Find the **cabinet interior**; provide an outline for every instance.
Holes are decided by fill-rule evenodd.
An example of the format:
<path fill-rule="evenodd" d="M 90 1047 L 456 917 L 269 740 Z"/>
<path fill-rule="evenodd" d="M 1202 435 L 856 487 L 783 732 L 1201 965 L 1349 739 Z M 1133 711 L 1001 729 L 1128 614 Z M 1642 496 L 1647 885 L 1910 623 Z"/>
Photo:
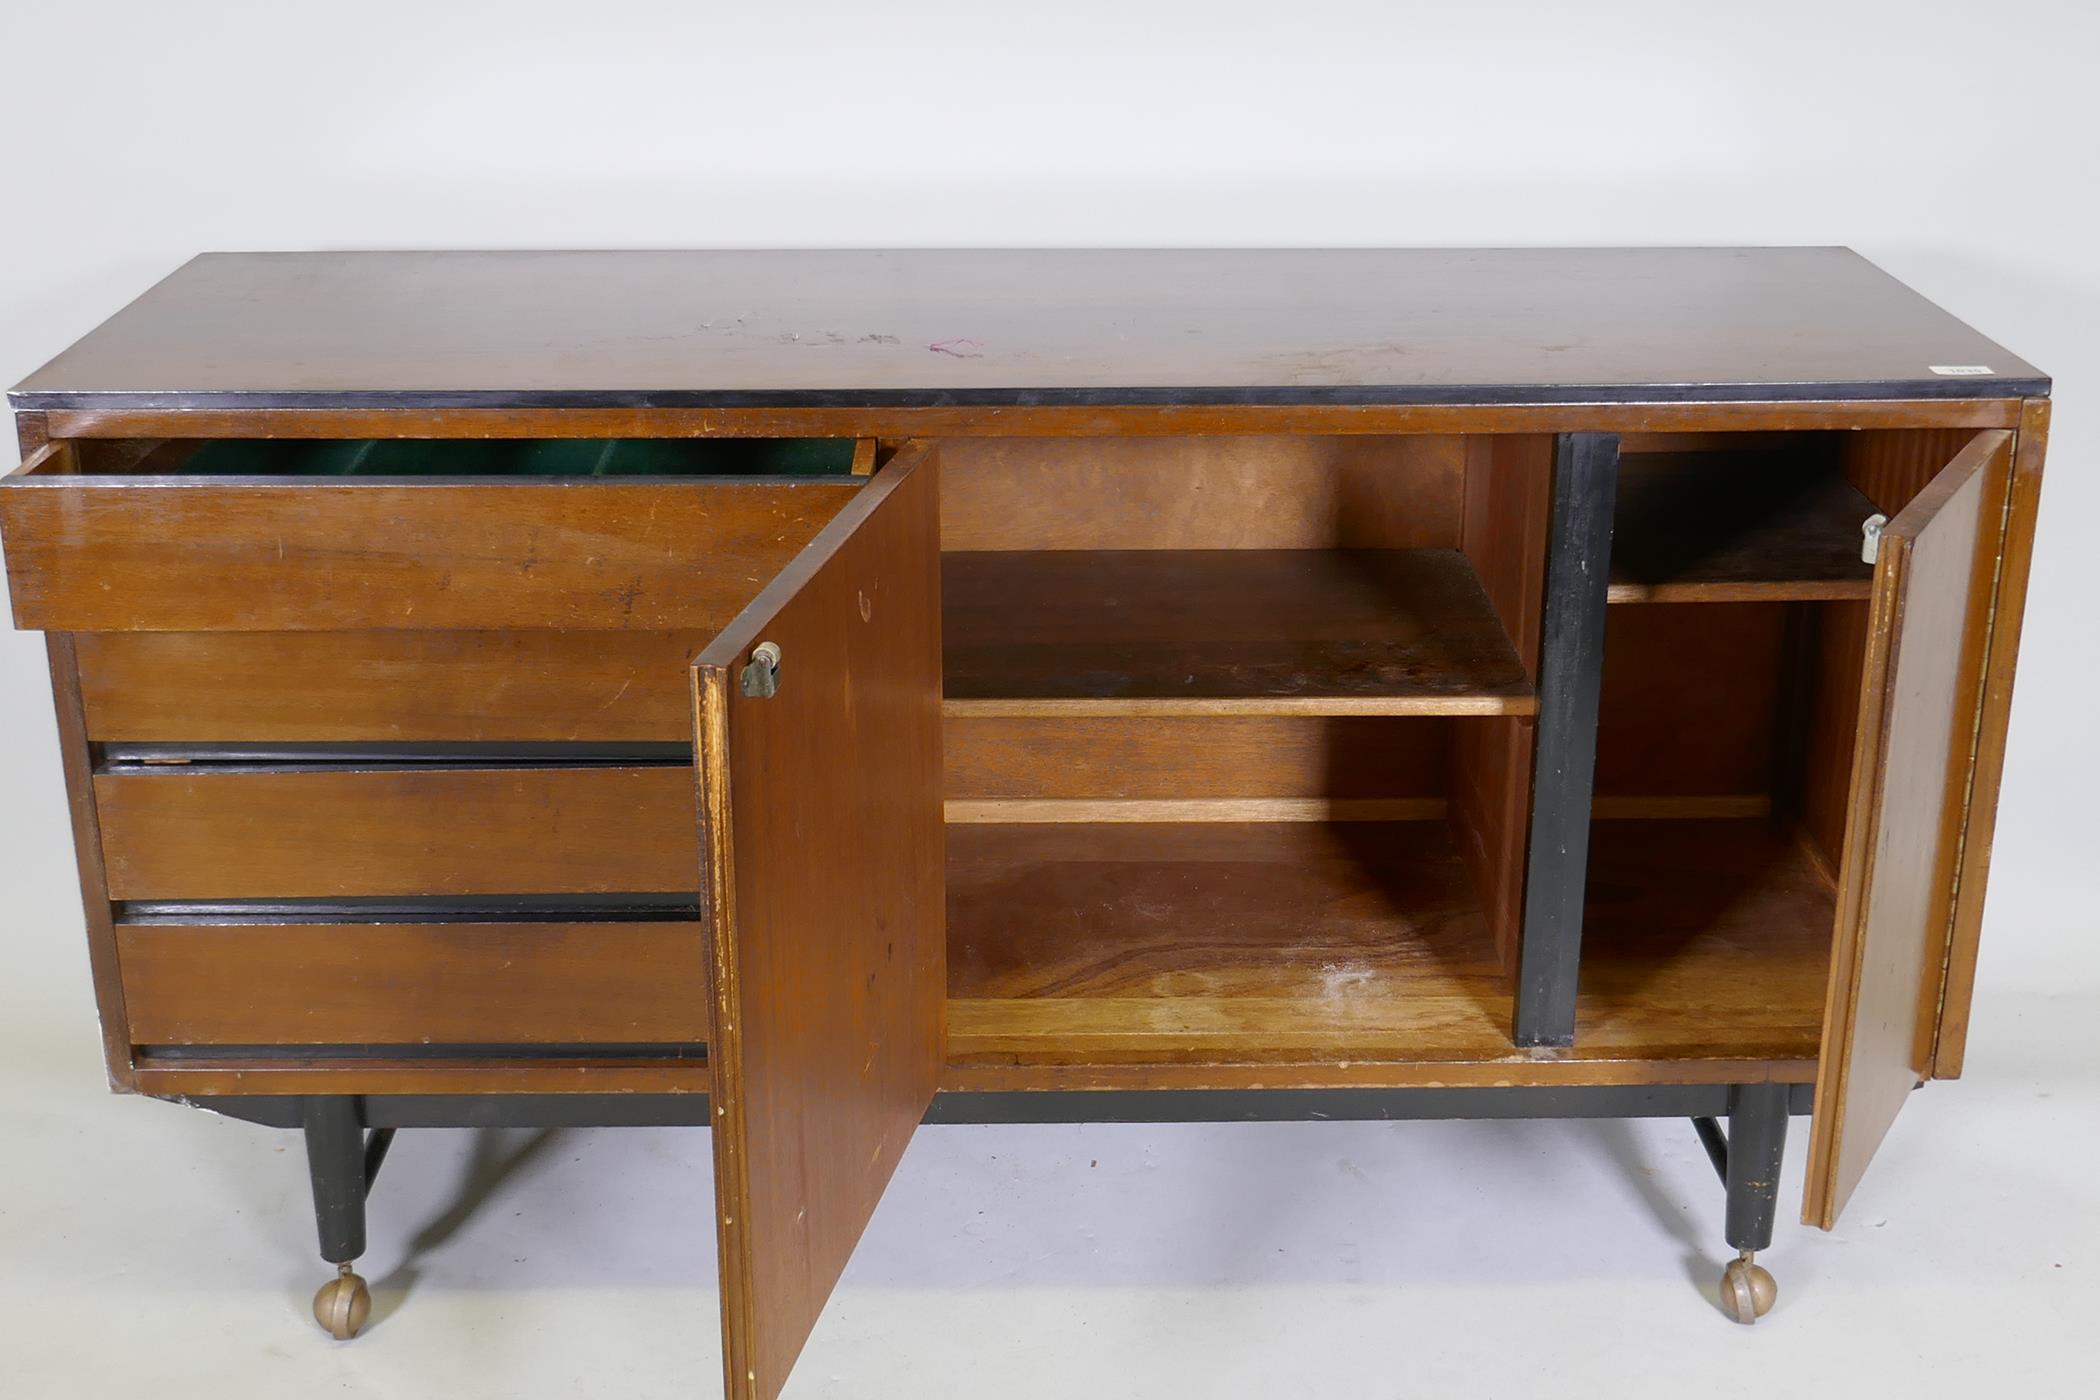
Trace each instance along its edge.
<path fill-rule="evenodd" d="M 1423 1067 L 1509 1060 L 1524 892 L 1555 439 L 1550 434 L 946 439 L 940 446 L 950 1059 L 959 1072 L 1022 1087 L 1086 1067 L 1270 1065 L 1285 1082 L 1423 1080 Z M 1859 559 L 1864 517 L 1896 514 L 1961 448 L 1968 430 L 1635 435 L 1622 439 L 1575 1044 L 1558 1058 L 1663 1065 L 1702 1059 L 1813 1065 L 1819 1044 L 1873 570 Z M 872 465 L 873 442 L 844 439 L 80 442 L 80 472 L 254 477 L 842 474 Z"/>
<path fill-rule="evenodd" d="M 1510 1057 L 1554 441 L 1516 436 L 953 440 L 942 448 L 951 1062 L 1022 1082 L 1079 1067 L 1146 1064 L 1330 1066 L 1361 1078 L 1370 1066 Z M 1872 570 L 1859 556 L 1865 517 L 1895 514 L 1961 446 L 1960 432 L 1630 435 L 1622 442 L 1577 1030 L 1570 1060 L 1814 1060 L 1818 1052 Z"/>

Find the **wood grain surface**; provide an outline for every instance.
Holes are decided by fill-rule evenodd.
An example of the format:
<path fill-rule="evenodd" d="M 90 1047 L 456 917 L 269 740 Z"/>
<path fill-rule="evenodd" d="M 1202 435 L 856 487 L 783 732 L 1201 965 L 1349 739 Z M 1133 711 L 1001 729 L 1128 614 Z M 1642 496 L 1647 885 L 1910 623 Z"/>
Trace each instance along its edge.
<path fill-rule="evenodd" d="M 1389 714 L 1526 713 L 1536 705 L 1527 674 L 1465 557 L 1456 550 L 1319 550 L 1089 551 L 948 554 L 943 561 L 946 690 L 951 714 L 1381 713 Z"/>
<path fill-rule="evenodd" d="M 1756 820 L 1600 822 L 1595 837 L 1575 1047 L 1537 1056 L 1510 1045 L 1511 991 L 1453 839 L 1441 822 L 1132 827 L 954 826 L 949 837 L 950 1061 L 956 1071 L 1266 1065 L 1260 1082 L 1275 1087 L 1331 1082 L 1338 1065 L 1353 1083 L 1483 1082 L 1466 1067 L 1492 1066 L 1492 1082 L 1575 1082 L 1635 1062 L 1653 1083 L 1700 1073 L 1697 1061 L 1811 1060 L 1817 1041 L 1834 896 L 1801 850 Z"/>
<path fill-rule="evenodd" d="M 122 632 L 79 634 L 76 639 L 88 735 L 103 742 L 161 743 L 526 742 L 691 742 L 690 664 L 712 632 L 531 630 L 466 632 L 431 630 L 327 632 Z"/>
<path fill-rule="evenodd" d="M 727 1393 L 743 1400 L 774 1400 L 931 1098 L 942 1066 L 944 995 L 938 482 L 931 448 L 903 448 L 856 501 L 703 654 L 694 671 L 705 870 L 704 907 L 713 935 L 716 1193 Z M 778 693 L 745 695 L 740 682 L 752 649 L 764 641 L 780 648 Z"/>
<path fill-rule="evenodd" d="M 184 770 L 104 772 L 94 778 L 110 898 L 121 900 L 205 900 L 495 894 L 676 892 L 696 887 L 698 843 L 692 820 L 693 774 L 689 768 L 670 766 L 282 771 Z"/>
<path fill-rule="evenodd" d="M 58 739 L 83 913 L 89 962 L 107 1072 L 112 1088 L 122 1091 L 134 1086 L 133 1062 L 108 883 L 104 866 L 102 832 L 93 775 L 93 759 L 87 731 L 73 634 L 53 633 L 46 638 Z"/>
<path fill-rule="evenodd" d="M 1863 523 L 1880 509 L 1840 474 L 1835 451 L 1647 453 L 1623 461 L 1614 527 L 1610 600 L 1615 603 L 1830 599 L 1864 599 L 1871 590 L 1872 569 L 1861 560 Z"/>
<path fill-rule="evenodd" d="M 1552 501 L 1554 440 L 1548 435 L 1467 438 L 1461 545 L 1529 681 L 1536 685 L 1542 630 L 1547 537 Z M 1468 718 L 1452 726 L 1448 774 L 1452 826 L 1479 895 L 1498 958 L 1513 970 L 1522 921 L 1537 724 L 1528 716 Z"/>
<path fill-rule="evenodd" d="M 1976 755 L 1941 1012 L 1931 1072 L 1934 1078 L 1958 1078 L 1963 1067 L 2010 715 L 2015 672 L 2037 524 L 2050 415 L 2050 401 L 2033 398 L 2026 403 L 2015 443 L 2013 470 L 1992 615 L 1982 711 L 1977 728 Z"/>
<path fill-rule="evenodd" d="M 1226 436 L 1067 438 L 957 438 L 942 442 L 942 546 L 948 551 L 1195 549 L 1455 548 L 1459 539 L 1465 441 L 1457 436 Z"/>
<path fill-rule="evenodd" d="M 439 479 L 409 483 L 178 477 L 138 479 L 52 475 L 27 478 L 0 490 L 0 524 L 17 627 L 48 630 L 129 631 L 440 629 L 714 630 L 730 618 L 861 488 L 831 481 L 657 483 L 552 478 L 448 484 Z"/>
<path fill-rule="evenodd" d="M 1571 398 L 1995 397 L 2047 391 L 2040 373 L 1848 250 L 1837 248 L 559 251 L 417 251 L 206 254 L 195 258 L 15 388 L 20 407 L 227 407 L 265 402 L 335 405 L 356 397 L 429 405 L 1048 404 L 1063 402 L 1525 402 L 1549 393 Z M 1950 380 L 1930 373 L 1932 364 L 1984 364 L 1992 373 Z"/>
<path fill-rule="evenodd" d="M 950 714 L 944 724 L 945 793 L 952 800 L 1061 799 L 1179 800 L 1283 798 L 1376 799 L 1441 795 L 1452 727 L 1482 723 L 1471 718 L 1326 716 L 1112 716 L 984 718 Z"/>
<path fill-rule="evenodd" d="M 1775 737 L 1783 685 L 1786 605 L 1763 603 L 1718 603 L 1698 606 L 1615 609 L 1608 616 L 1600 703 L 1595 788 L 1599 796 L 1767 794 L 1772 790 Z"/>
<path fill-rule="evenodd" d="M 1912 1090 L 1929 1071 L 1951 926 L 1972 749 L 1983 689 L 1989 610 L 2012 455 L 2010 433 L 1981 433 L 1891 521 L 1882 541 L 1867 643 L 1853 792 L 1845 832 L 1842 899 L 1837 919 L 1804 1204 L 1805 1222 L 1831 1229 Z"/>
<path fill-rule="evenodd" d="M 705 1043 L 708 1001 L 702 928 L 693 922 L 257 922 L 230 923 L 126 923 L 117 929 L 132 1041 L 142 1045 L 635 1044 Z"/>

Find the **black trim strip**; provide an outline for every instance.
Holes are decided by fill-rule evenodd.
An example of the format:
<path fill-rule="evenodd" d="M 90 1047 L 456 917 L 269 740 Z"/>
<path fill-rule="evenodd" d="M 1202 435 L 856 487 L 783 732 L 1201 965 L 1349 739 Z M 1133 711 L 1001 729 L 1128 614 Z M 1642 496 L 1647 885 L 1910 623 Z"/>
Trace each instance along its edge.
<path fill-rule="evenodd" d="M 415 897 L 389 896 L 199 901 L 126 901 L 114 905 L 115 920 L 124 926 L 314 923 L 450 923 L 593 922 L 679 922 L 699 919 L 698 891 L 613 894 L 561 894 Z"/>
<path fill-rule="evenodd" d="M 187 472 L 147 473 L 130 472 L 20 475 L 19 471 L 0 477 L 0 482 L 11 487 L 60 489 L 137 488 L 181 489 L 217 486 L 318 487 L 467 487 L 554 489 L 589 486 L 662 485 L 690 486 L 699 489 L 717 486 L 865 485 L 873 477 L 838 473 L 716 476 L 700 473 L 682 475 L 564 476 L 536 474 L 425 475 L 405 476 L 338 474 L 230 474 Z M 218 436 L 206 441 L 237 441 L 246 439 Z M 447 440 L 490 441 L 484 437 L 466 437 Z"/>
<path fill-rule="evenodd" d="M 368 1128 L 437 1128 L 702 1126 L 710 1122 L 710 1096 L 704 1093 L 663 1094 L 396 1095 L 352 1097 L 361 1125 Z M 242 1095 L 238 1096 L 175 1096 L 170 1101 L 271 1127 L 301 1127 L 304 1096 Z"/>
<path fill-rule="evenodd" d="M 1814 382 L 1585 384 L 1043 387 L 749 390 L 387 390 L 268 392 L 163 391 L 13 391 L 8 397 L 17 411 L 149 411 L 283 409 L 658 409 L 943 408 L 1231 406 L 1468 406 L 1986 399 L 2048 396 L 2051 380 L 2038 375 Z"/>
<path fill-rule="evenodd" d="M 577 1044 L 543 1043 L 454 1044 L 334 1044 L 306 1045 L 141 1045 L 136 1048 L 136 1060 L 141 1069 L 168 1064 L 213 1063 L 223 1061 L 411 1061 L 510 1060 L 525 1061 L 570 1060 L 679 1060 L 703 1063 L 708 1059 L 704 1043 Z"/>
<path fill-rule="evenodd" d="M 546 767 L 691 767 L 692 745 L 672 742 L 601 743 L 527 742 L 459 742 L 385 744 L 351 743 L 273 744 L 205 743 L 99 744 L 96 773 L 156 772 L 211 767 L 239 768 L 243 771 L 368 770 Z"/>

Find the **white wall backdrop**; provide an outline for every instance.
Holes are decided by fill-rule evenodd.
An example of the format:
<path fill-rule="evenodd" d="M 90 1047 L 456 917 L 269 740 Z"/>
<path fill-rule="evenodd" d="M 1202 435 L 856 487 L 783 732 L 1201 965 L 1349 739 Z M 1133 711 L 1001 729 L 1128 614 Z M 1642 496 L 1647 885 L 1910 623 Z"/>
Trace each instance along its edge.
<path fill-rule="evenodd" d="M 0 381 L 15 381 L 197 250 L 477 246 L 1847 243 L 2057 377 L 2057 407 L 1985 936 L 1972 1083 L 2015 1018 L 2036 1049 L 2012 1071 L 2040 1094 L 2062 1073 L 2094 1074 L 2084 1041 L 2100 989 L 2093 895 L 2100 758 L 2090 524 L 2100 517 L 2100 200 L 2100 6 L 2039 0 L 1689 4 L 1110 3 L 556 4 L 380 0 L 302 5 L 10 0 L 0 11 L 0 114 L 8 166 L 0 201 Z M 2 634 L 0 664 L 0 1015 L 12 1059 L 0 1064 L 0 1107 L 47 1081 L 96 1094 L 97 1050 L 40 638 Z M 1931 1155 L 1944 1143 L 1899 1134 L 1890 1151 Z M 17 1182 L 33 1200 L 50 1176 Z"/>

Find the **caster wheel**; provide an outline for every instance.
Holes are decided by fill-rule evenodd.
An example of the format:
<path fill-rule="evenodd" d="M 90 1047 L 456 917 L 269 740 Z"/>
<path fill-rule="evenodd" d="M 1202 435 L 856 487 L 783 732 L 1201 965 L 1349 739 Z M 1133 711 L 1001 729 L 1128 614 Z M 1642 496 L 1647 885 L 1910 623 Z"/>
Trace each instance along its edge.
<path fill-rule="evenodd" d="M 355 1337 L 369 1318 L 371 1301 L 367 1282 L 353 1271 L 349 1264 L 342 1264 L 338 1277 L 325 1284 L 315 1295 L 313 1309 L 316 1322 L 336 1340 L 345 1341 Z"/>
<path fill-rule="evenodd" d="M 1754 1262 L 1754 1253 L 1745 1250 L 1740 1257 L 1726 1266 L 1721 1279 L 1720 1294 L 1723 1310 L 1737 1323 L 1750 1325 L 1770 1311 L 1776 1300 L 1776 1282 L 1770 1272 Z"/>

